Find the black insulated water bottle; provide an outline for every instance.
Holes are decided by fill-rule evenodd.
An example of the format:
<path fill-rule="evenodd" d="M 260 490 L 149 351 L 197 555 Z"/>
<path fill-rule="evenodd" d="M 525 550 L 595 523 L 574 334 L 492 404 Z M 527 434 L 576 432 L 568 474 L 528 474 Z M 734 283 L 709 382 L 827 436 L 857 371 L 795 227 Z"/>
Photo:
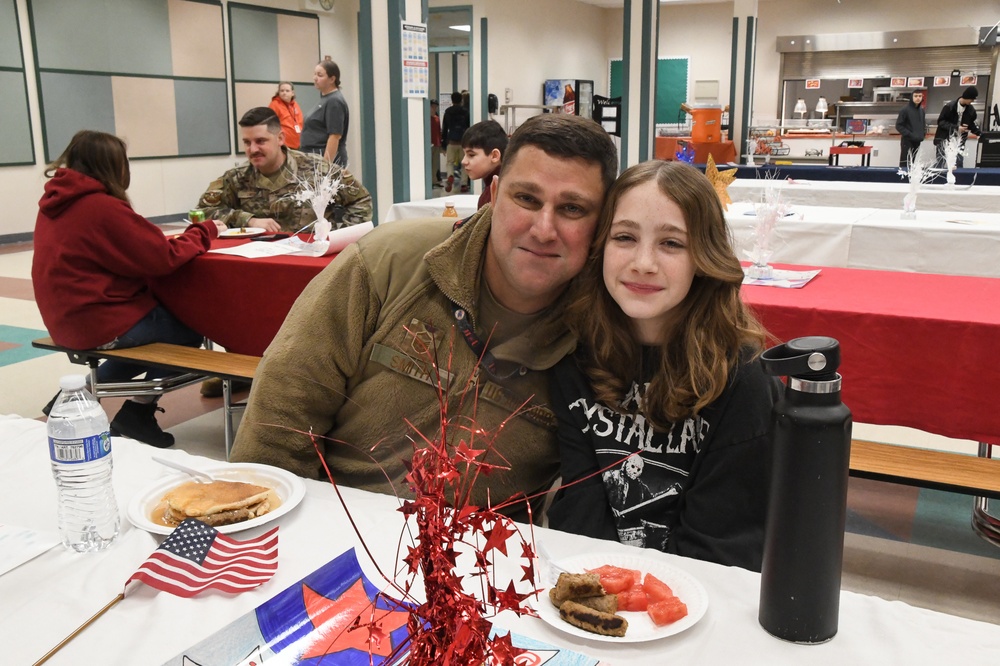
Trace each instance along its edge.
<path fill-rule="evenodd" d="M 772 411 L 773 449 L 773 468 L 762 565 L 759 616 L 760 625 L 773 636 L 796 643 L 813 644 L 829 641 L 838 631 L 839 607 L 852 421 L 849 409 L 841 402 L 840 351 L 837 339 L 816 336 L 799 338 L 768 350 L 760 357 L 766 373 L 787 377 L 786 389 Z"/>

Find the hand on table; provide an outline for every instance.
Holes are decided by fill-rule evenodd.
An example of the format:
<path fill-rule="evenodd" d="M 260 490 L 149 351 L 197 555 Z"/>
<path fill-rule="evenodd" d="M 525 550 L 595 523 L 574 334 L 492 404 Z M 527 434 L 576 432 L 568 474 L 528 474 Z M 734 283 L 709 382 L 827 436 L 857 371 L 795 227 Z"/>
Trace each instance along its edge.
<path fill-rule="evenodd" d="M 269 232 L 281 232 L 281 227 L 273 218 L 251 218 L 247 225 L 249 227 L 261 228 Z"/>
<path fill-rule="evenodd" d="M 216 220 L 210 220 L 209 222 L 213 223 L 217 229 L 219 234 L 221 234 L 227 230 L 228 226 L 224 223 L 220 221 Z"/>

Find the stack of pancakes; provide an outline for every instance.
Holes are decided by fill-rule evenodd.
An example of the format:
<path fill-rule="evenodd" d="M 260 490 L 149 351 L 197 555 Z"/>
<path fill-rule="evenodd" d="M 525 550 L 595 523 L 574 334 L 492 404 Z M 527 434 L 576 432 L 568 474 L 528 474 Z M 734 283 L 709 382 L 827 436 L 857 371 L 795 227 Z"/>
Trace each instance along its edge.
<path fill-rule="evenodd" d="M 265 514 L 271 510 L 270 488 L 247 483 L 217 480 L 209 483 L 187 482 L 178 486 L 166 494 L 163 499 L 165 506 L 163 518 L 167 525 L 176 526 L 188 518 L 194 518 L 212 526 L 220 526 L 249 520 Z"/>

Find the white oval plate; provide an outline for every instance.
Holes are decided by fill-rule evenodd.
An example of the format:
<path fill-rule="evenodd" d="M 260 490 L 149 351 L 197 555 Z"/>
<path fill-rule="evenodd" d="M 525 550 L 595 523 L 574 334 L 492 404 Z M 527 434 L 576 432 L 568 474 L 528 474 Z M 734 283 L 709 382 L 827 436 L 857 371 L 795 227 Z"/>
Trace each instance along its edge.
<path fill-rule="evenodd" d="M 265 233 L 266 230 L 262 228 L 250 227 L 246 227 L 244 228 L 231 228 L 224 231 L 219 234 L 219 237 L 227 238 L 252 237 Z"/>
<path fill-rule="evenodd" d="M 571 572 L 580 573 L 608 564 L 615 566 L 642 571 L 643 575 L 650 573 L 670 587 L 674 593 L 687 605 L 689 615 L 673 623 L 660 627 L 656 626 L 646 612 L 619 612 L 629 622 L 625 637 L 607 636 L 588 632 L 562 620 L 556 607 L 548 600 L 548 587 L 539 596 L 536 609 L 542 620 L 559 630 L 578 637 L 598 641 L 625 643 L 651 641 L 675 635 L 691 627 L 703 617 L 708 607 L 707 592 L 700 582 L 686 572 L 659 561 L 639 556 L 605 553 L 583 555 L 558 560 L 558 566 Z"/>
<path fill-rule="evenodd" d="M 264 515 L 247 521 L 215 527 L 219 532 L 225 534 L 242 531 L 266 524 L 289 512 L 302 501 L 305 493 L 305 484 L 301 478 L 281 468 L 253 463 L 232 463 L 198 468 L 220 480 L 237 481 L 273 488 L 282 502 L 280 506 Z M 149 517 L 168 491 L 192 478 L 183 474 L 172 474 L 137 494 L 129 504 L 126 514 L 130 522 L 138 528 L 157 534 L 168 535 L 174 528 L 155 523 Z"/>

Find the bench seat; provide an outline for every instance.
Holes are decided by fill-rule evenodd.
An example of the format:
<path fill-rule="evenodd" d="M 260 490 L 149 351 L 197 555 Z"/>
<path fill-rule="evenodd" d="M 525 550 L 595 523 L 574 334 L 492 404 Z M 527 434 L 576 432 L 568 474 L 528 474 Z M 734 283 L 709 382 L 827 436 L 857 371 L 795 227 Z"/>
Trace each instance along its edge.
<path fill-rule="evenodd" d="M 929 488 L 970 495 L 1000 499 L 1000 460 L 955 453 L 859 440 L 852 440 L 850 474 L 857 477 Z"/>
<path fill-rule="evenodd" d="M 217 377 L 223 380 L 223 392 L 225 419 L 225 451 L 228 460 L 234 436 L 232 417 L 233 413 L 244 408 L 245 404 L 232 402 L 231 382 L 235 380 L 252 380 L 262 357 L 220 352 L 212 350 L 165 343 L 153 343 L 136 347 L 107 350 L 73 350 L 58 345 L 50 338 L 42 338 L 31 342 L 34 347 L 67 354 L 72 363 L 90 365 L 92 385 L 97 398 L 142 395 L 157 395 L 184 387 L 208 377 Z M 100 359 L 121 359 L 143 366 L 168 369 L 180 374 L 161 380 L 97 384 L 95 372 Z"/>

